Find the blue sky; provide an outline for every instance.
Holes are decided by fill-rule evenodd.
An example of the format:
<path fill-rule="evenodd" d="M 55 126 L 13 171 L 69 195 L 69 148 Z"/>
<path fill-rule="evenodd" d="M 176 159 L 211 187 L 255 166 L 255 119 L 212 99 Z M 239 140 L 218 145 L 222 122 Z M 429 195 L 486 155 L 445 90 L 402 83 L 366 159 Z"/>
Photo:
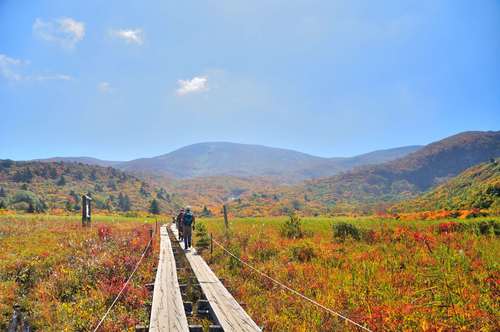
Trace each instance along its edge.
<path fill-rule="evenodd" d="M 238 0 L 134 1 L 0 0 L 0 158 L 27 159 L 54 156 L 92 156 L 105 159 L 122 160 L 162 154 L 188 144 L 206 141 L 227 141 L 283 147 L 323 156 L 348 156 L 383 148 L 426 143 L 466 130 L 500 130 L 500 1 L 451 1 L 263 0 L 242 1 Z"/>

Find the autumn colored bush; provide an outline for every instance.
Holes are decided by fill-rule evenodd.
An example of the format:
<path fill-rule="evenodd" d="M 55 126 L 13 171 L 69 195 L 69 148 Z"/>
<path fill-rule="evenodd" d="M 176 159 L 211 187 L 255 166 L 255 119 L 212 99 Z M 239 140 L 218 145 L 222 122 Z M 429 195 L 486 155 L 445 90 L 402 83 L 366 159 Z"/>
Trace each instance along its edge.
<path fill-rule="evenodd" d="M 232 234 L 227 247 L 257 269 L 327 307 L 341 313 L 374 331 L 498 331 L 500 309 L 498 298 L 500 287 L 498 268 L 498 256 L 500 241 L 494 230 L 498 220 L 493 218 L 422 220 L 400 220 L 383 217 L 342 217 L 336 218 L 301 218 L 301 231 L 313 233 L 311 237 L 293 238 L 283 237 L 281 230 L 286 218 L 244 218 L 231 220 Z M 238 265 L 216 246 L 211 264 L 217 275 L 225 279 L 239 301 L 246 303 L 245 307 L 255 321 L 269 331 L 359 331 L 359 329 L 292 294 L 244 266 Z M 344 241 L 332 241 L 332 224 L 349 224 L 341 234 L 357 234 L 359 241 L 347 235 Z M 211 218 L 204 223 L 217 240 L 223 236 L 223 220 Z"/>
<path fill-rule="evenodd" d="M 91 331 L 123 286 L 125 281 L 133 270 L 149 239 L 149 225 L 133 220 L 95 217 L 93 227 L 83 228 L 78 218 L 59 216 L 33 215 L 18 216 L 9 215 L 0 217 L 0 330 L 5 331 L 12 315 L 12 307 L 14 303 L 19 303 L 35 331 Z M 157 264 L 158 248 L 156 242 L 152 254 L 147 256 L 140 266 L 131 282 L 104 323 L 102 331 L 119 331 L 130 330 L 140 323 L 148 323 L 149 315 L 145 306 L 152 301 L 143 285 L 154 280 L 153 267 Z"/>
<path fill-rule="evenodd" d="M 464 229 L 463 224 L 462 224 L 455 222 L 450 222 L 452 221 L 448 222 L 440 223 L 438 226 L 438 232 L 441 233 L 449 233 L 461 231 Z"/>
<path fill-rule="evenodd" d="M 303 242 L 298 244 L 290 246 L 290 250 L 289 251 L 291 260 L 301 262 L 309 262 L 312 258 L 316 257 L 314 246 L 311 242 Z"/>

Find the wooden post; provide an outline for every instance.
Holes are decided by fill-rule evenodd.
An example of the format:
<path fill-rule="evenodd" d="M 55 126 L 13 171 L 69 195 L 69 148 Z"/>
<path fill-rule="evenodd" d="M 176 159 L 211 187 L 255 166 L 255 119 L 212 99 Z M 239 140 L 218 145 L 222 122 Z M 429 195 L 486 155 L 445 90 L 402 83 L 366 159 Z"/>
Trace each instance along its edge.
<path fill-rule="evenodd" d="M 227 208 L 225 204 L 223 206 L 224 221 L 225 227 L 225 235 L 227 239 L 229 236 L 229 227 L 228 223 Z"/>
<path fill-rule="evenodd" d="M 213 247 L 213 235 L 214 234 L 210 233 L 210 251 L 211 257 L 212 259 Z"/>

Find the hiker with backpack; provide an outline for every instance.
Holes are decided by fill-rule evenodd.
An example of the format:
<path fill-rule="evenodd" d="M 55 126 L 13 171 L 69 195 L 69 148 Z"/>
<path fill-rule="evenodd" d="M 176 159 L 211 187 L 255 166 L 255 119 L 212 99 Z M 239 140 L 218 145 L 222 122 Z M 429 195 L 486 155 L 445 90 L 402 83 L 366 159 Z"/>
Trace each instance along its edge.
<path fill-rule="evenodd" d="M 176 222 L 176 226 L 178 231 L 179 239 L 181 242 L 183 239 L 183 217 L 185 212 L 183 207 L 182 209 L 181 207 L 179 214 L 177 215 Z"/>
<path fill-rule="evenodd" d="M 195 225 L 195 217 L 192 212 L 190 206 L 186 207 L 185 212 L 183 216 L 183 232 L 184 246 L 185 250 L 187 250 L 191 247 L 192 235 L 192 229 Z"/>

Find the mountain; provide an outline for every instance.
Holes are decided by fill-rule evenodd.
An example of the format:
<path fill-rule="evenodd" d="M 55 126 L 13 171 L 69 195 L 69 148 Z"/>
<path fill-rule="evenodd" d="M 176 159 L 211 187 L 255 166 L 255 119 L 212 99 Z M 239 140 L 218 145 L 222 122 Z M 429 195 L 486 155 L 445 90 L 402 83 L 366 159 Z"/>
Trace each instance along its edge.
<path fill-rule="evenodd" d="M 382 150 L 351 158 L 323 158 L 291 150 L 275 148 L 257 145 L 241 144 L 222 142 L 212 142 L 210 143 L 201 143 L 187 146 L 167 154 L 151 158 L 144 158 L 118 164 L 117 167 L 125 171 L 140 173 L 153 173 L 175 178 L 190 178 L 216 176 L 254 177 L 270 177 L 287 182 L 297 182 L 305 179 L 329 176 L 356 166 L 377 163 L 391 160 L 417 150 L 419 146 L 413 146 L 386 150 Z"/>
<path fill-rule="evenodd" d="M 472 166 L 500 156 L 500 131 L 491 131 L 487 132 L 466 132 L 452 136 L 426 146 L 402 158 L 382 164 L 371 166 L 365 166 L 331 177 L 309 181 L 299 189 L 308 194 L 311 199 L 316 199 L 330 205 L 335 204 L 339 201 L 345 201 L 370 203 L 399 200 L 423 192 Z"/>
<path fill-rule="evenodd" d="M 457 210 L 478 208 L 481 209 L 491 209 L 496 211 L 500 211 L 500 159 L 496 159 L 469 168 L 455 177 L 412 200 L 402 202 L 394 206 L 394 210 L 404 212 L 422 211 L 443 210 Z"/>
<path fill-rule="evenodd" d="M 23 162 L 17 162 L 9 160 L 0 160 L 0 206 L 18 210 L 43 211 L 49 209 L 64 209 L 70 211 L 74 211 L 79 209 L 81 195 L 85 193 L 92 193 L 94 209 L 126 212 L 130 210 L 140 210 L 147 211 L 152 200 L 156 198 L 163 212 L 173 211 L 182 205 L 176 195 L 148 182 L 114 168 L 98 166 L 72 162 L 41 162 L 37 161 Z"/>
<path fill-rule="evenodd" d="M 315 156 L 292 150 L 268 147 L 259 145 L 242 144 L 223 142 L 210 142 L 190 145 L 160 156 L 149 158 L 142 158 L 126 162 L 104 160 L 88 157 L 58 157 L 34 160 L 44 162 L 53 162 L 80 163 L 105 167 L 109 166 L 140 175 L 159 175 L 174 179 L 188 179 L 202 177 L 212 177 L 229 176 L 241 178 L 260 177 L 272 178 L 274 182 L 283 183 L 296 183 L 303 180 L 331 176 L 358 166 L 376 164 L 396 159 L 418 150 L 421 146 L 411 146 L 375 151 L 350 158 L 326 158 Z"/>
<path fill-rule="evenodd" d="M 371 165 L 384 163 L 393 160 L 401 158 L 422 148 L 422 146 L 418 145 L 414 145 L 412 146 L 408 146 L 396 148 L 375 151 L 349 158 L 345 158 L 342 160 L 340 162 L 345 169 L 349 169 L 365 165 Z"/>
<path fill-rule="evenodd" d="M 467 168 L 500 156 L 500 131 L 494 132 L 466 132 L 452 136 L 426 146 L 401 158 L 381 164 L 368 166 L 362 166 L 331 177 L 310 180 L 291 186 L 284 186 L 261 190 L 247 191 L 231 202 L 230 207 L 235 214 L 246 215 L 275 215 L 286 214 L 293 210 L 299 210 L 306 214 L 348 212 L 370 212 L 381 209 L 386 209 L 401 201 L 412 199 L 438 185 L 456 176 Z"/>
<path fill-rule="evenodd" d="M 93 165 L 105 167 L 113 167 L 118 165 L 123 162 L 118 161 L 114 161 L 102 160 L 96 158 L 88 157 L 52 157 L 54 158 L 40 159 L 36 159 L 32 161 L 47 162 L 55 162 L 76 163 L 80 163 L 89 165 Z"/>

